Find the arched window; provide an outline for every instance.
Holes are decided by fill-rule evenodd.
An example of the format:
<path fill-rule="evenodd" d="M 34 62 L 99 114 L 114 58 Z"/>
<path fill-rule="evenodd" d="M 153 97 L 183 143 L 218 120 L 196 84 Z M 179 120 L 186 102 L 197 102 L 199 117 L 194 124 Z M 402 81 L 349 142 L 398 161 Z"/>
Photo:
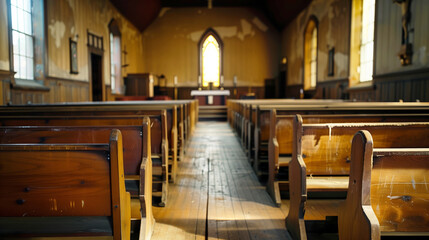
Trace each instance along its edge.
<path fill-rule="evenodd" d="M 213 83 L 213 87 L 220 87 L 220 80 L 222 73 L 222 47 L 223 45 L 220 38 L 214 30 L 210 29 L 202 36 L 199 45 L 200 59 L 200 63 L 199 76 L 201 76 L 202 82 L 202 87 L 208 87 L 210 83 Z"/>
<path fill-rule="evenodd" d="M 317 83 L 317 45 L 318 39 L 317 24 L 317 20 L 313 15 L 310 19 L 307 25 L 304 36 L 304 89 L 306 90 L 315 88 Z"/>
<path fill-rule="evenodd" d="M 110 62 L 111 84 L 111 89 L 112 93 L 120 94 L 123 93 L 122 69 L 121 60 L 121 35 L 117 21 L 112 19 L 109 24 L 109 28 L 110 34 L 109 33 L 110 41 Z"/>

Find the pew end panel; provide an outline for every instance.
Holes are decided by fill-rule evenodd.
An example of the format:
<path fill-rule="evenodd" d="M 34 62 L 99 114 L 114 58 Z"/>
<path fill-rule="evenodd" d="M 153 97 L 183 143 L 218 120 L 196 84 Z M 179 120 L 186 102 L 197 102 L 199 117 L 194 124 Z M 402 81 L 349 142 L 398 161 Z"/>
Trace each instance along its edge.
<path fill-rule="evenodd" d="M 429 236 L 429 192 L 426 179 L 429 173 L 429 148 L 373 148 L 371 134 L 367 131 L 360 131 L 355 136 L 352 148 L 352 163 L 350 179 L 352 186 L 348 191 L 348 195 L 339 222 L 339 231 L 340 237 L 345 237 L 350 239 L 380 239 L 380 236 L 404 236 L 408 237 L 419 236 Z M 357 209 L 351 213 L 350 209 Z M 364 145 L 365 141 L 371 143 Z M 365 237 L 360 238 L 355 236 Z"/>
<path fill-rule="evenodd" d="M 123 146 L 124 166 L 126 189 L 131 195 L 131 219 L 140 221 L 141 225 L 148 225 L 144 228 L 141 228 L 140 235 L 146 235 L 146 240 L 152 233 L 154 224 L 152 210 L 152 171 L 150 135 L 150 118 L 147 116 L 131 121 L 125 121 L 121 123 L 129 123 L 135 125 L 101 126 L 32 126 L 18 127 L 14 126 L 8 127 L 0 127 L 0 143 L 6 144 L 27 143 L 62 144 L 99 143 L 103 143 L 109 136 L 112 129 L 116 127 L 122 132 Z M 145 237 L 140 237 L 140 239 L 145 239 Z"/>
<path fill-rule="evenodd" d="M 152 184 L 153 186 L 152 179 L 153 174 L 152 171 L 152 162 L 151 151 L 148 149 L 151 149 L 151 136 L 150 119 L 146 116 L 143 123 L 143 132 L 146 132 L 148 134 L 143 135 L 142 148 L 147 150 L 142 153 L 142 160 L 140 166 L 140 179 L 144 179 L 144 181 L 140 180 L 139 189 L 139 195 L 140 217 L 138 216 L 141 222 L 140 227 L 140 239 L 150 239 L 152 235 L 154 228 L 155 220 L 153 216 L 152 205 L 152 191 L 153 193 Z"/>
<path fill-rule="evenodd" d="M 305 209 L 305 204 L 307 199 L 306 174 L 306 166 L 302 158 L 301 153 L 301 141 L 300 141 L 302 133 L 302 118 L 298 115 L 294 122 L 294 133 L 293 131 L 294 139 L 298 140 L 293 142 L 293 151 L 292 160 L 289 164 L 289 176 L 290 182 L 295 183 L 290 185 L 290 205 L 289 212 L 286 218 L 286 227 L 293 239 L 298 239 L 302 240 L 307 239 L 304 217 Z"/>
<path fill-rule="evenodd" d="M 297 115 L 294 126 L 295 136 L 292 162 L 289 165 L 290 181 L 291 185 L 290 192 L 290 211 L 289 215 L 296 216 L 296 208 L 302 208 L 299 212 L 305 213 L 305 204 L 306 198 L 299 198 L 294 187 L 298 184 L 306 187 L 306 191 L 302 191 L 302 196 L 308 196 L 308 192 L 319 192 L 325 194 L 330 194 L 330 192 L 346 192 L 349 184 L 349 172 L 351 141 L 355 133 L 360 129 L 369 129 L 373 134 L 374 142 L 377 147 L 427 147 L 429 138 L 429 122 L 423 122 L 412 123 L 406 122 L 395 123 L 391 122 L 377 123 L 345 123 L 313 124 L 303 124 L 301 115 Z M 293 221 L 296 227 L 299 221 L 291 217 L 289 221 Z M 302 173 L 305 177 L 301 177 L 298 173 Z M 304 234 L 299 238 L 304 239 Z M 296 181 L 304 181 L 300 184 Z M 300 160 L 304 161 L 302 164 Z M 304 203 L 300 202 L 301 199 Z"/>
<path fill-rule="evenodd" d="M 347 194 L 347 198 L 353 201 L 346 200 L 341 208 L 339 212 L 338 230 L 339 230 L 339 239 L 380 239 L 378 218 L 377 218 L 371 209 L 369 196 L 370 188 L 362 186 L 369 184 L 370 180 L 370 167 L 363 165 L 372 163 L 369 161 L 364 162 L 365 158 L 371 158 L 373 153 L 373 140 L 371 134 L 367 131 L 359 131 L 353 138 L 351 154 L 352 154 L 349 184 L 349 188 Z"/>

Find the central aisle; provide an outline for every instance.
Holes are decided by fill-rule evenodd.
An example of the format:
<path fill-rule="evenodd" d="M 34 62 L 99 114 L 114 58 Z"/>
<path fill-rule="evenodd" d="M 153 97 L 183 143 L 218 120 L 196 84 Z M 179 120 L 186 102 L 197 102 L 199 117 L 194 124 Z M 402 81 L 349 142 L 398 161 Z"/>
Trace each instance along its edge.
<path fill-rule="evenodd" d="M 179 169 L 176 184 L 169 184 L 169 194 L 166 208 L 154 207 L 154 216 L 156 220 L 155 228 L 152 239 L 157 240 L 172 239 L 176 240 L 183 239 L 290 239 L 284 224 L 285 215 L 280 208 L 275 207 L 264 187 L 259 182 L 248 162 L 246 157 L 235 135 L 226 122 L 199 122 L 188 145 L 185 157 L 179 164 Z"/>

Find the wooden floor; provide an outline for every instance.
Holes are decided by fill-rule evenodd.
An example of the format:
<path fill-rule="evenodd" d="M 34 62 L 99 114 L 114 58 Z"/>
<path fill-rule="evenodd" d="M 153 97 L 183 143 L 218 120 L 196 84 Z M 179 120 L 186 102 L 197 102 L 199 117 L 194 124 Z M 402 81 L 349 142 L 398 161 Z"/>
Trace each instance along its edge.
<path fill-rule="evenodd" d="M 166 207 L 154 207 L 154 215 L 156 222 L 152 239 L 157 240 L 172 239 L 176 240 L 185 239 L 291 239 L 285 227 L 284 218 L 288 211 L 288 201 L 284 200 L 281 208 L 276 207 L 265 190 L 265 186 L 261 185 L 249 164 L 236 136 L 226 122 L 199 122 L 186 151 L 186 156 L 179 164 L 179 169 L 176 184 L 169 184 L 169 195 Z M 323 209 L 335 211 L 338 202 L 317 200 L 308 204 L 310 213 L 313 204 L 325 206 Z M 315 214 L 307 214 L 305 219 L 314 219 L 319 220 L 324 213 L 313 212 Z"/>

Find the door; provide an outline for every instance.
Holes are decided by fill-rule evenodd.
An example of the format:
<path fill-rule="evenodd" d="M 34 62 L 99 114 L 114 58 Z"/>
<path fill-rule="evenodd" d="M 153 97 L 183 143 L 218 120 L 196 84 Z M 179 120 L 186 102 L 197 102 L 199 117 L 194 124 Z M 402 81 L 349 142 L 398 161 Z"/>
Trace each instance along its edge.
<path fill-rule="evenodd" d="M 91 53 L 91 73 L 92 93 L 92 100 L 95 101 L 103 101 L 103 88 L 102 67 L 102 56 L 95 54 Z"/>

